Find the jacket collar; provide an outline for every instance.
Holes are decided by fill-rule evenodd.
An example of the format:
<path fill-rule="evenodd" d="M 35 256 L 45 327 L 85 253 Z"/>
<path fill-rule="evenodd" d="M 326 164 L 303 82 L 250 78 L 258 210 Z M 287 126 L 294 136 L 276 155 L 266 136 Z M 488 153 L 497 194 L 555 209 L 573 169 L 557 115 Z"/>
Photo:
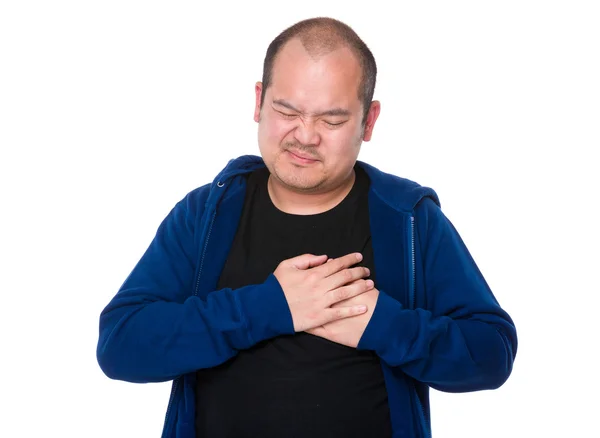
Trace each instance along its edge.
<path fill-rule="evenodd" d="M 365 170 L 371 181 L 371 192 L 385 203 L 395 210 L 407 212 L 412 211 L 421 199 L 428 196 L 440 207 L 440 202 L 436 193 L 432 188 L 424 187 L 413 181 L 384 172 L 362 161 L 356 163 Z M 265 166 L 263 158 L 253 155 L 244 155 L 237 158 L 230 160 L 223 170 L 216 176 L 211 185 L 211 193 L 206 203 L 216 205 L 222 197 L 224 191 L 219 189 L 227 185 L 236 186 L 243 184 L 239 176 L 249 173 Z"/>

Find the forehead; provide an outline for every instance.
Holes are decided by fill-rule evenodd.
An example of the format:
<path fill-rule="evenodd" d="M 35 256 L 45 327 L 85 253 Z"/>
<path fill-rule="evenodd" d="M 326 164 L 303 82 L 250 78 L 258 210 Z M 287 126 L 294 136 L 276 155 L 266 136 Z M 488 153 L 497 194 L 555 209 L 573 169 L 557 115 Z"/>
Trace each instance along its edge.
<path fill-rule="evenodd" d="M 356 57 L 348 47 L 341 47 L 328 51 L 323 51 L 317 54 L 308 52 L 304 47 L 299 39 L 293 39 L 283 46 L 274 62 L 270 87 L 272 99 L 285 99 L 310 110 L 323 110 L 333 106 L 340 107 L 345 107 L 352 110 L 360 106 L 358 98 L 358 91 L 362 76 L 362 70 Z"/>

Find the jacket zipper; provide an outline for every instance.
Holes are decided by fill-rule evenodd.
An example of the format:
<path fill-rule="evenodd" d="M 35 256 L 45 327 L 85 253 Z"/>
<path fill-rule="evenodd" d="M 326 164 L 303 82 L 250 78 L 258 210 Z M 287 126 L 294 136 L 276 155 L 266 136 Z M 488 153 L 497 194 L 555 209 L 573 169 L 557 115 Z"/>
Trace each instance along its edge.
<path fill-rule="evenodd" d="M 416 291 L 415 280 L 416 276 L 415 259 L 415 237 L 414 222 L 414 218 L 412 215 L 410 218 L 411 222 L 410 226 L 411 238 L 411 267 L 410 286 L 409 290 L 410 296 L 410 309 L 414 309 L 415 305 L 416 297 L 415 299 Z"/>
<path fill-rule="evenodd" d="M 415 240 L 415 221 L 414 216 L 410 216 L 411 226 L 410 224 L 411 232 L 411 265 L 410 288 L 410 308 L 414 310 L 416 305 L 416 263 Z M 424 409 L 419 399 L 419 397 L 416 391 L 416 386 L 413 382 L 414 397 L 421 417 L 421 424 L 423 425 L 423 429 L 426 438 L 431 438 L 431 434 L 429 429 L 427 426 L 425 418 L 426 418 Z"/>
<path fill-rule="evenodd" d="M 207 248 L 212 229 L 216 215 L 216 209 L 212 215 L 211 221 L 206 239 L 202 253 L 199 271 L 198 274 L 193 296 L 197 296 L 202 271 Z M 166 438 L 168 420 L 174 399 L 174 396 L 181 378 L 181 376 L 175 379 L 173 383 L 165 419 L 162 438 Z"/>

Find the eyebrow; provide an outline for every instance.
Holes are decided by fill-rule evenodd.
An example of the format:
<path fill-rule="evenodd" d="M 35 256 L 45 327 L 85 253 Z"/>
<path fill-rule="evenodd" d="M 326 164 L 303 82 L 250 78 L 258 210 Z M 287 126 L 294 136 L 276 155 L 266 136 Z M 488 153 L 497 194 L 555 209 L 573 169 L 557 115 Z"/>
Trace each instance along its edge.
<path fill-rule="evenodd" d="M 334 108 L 329 110 L 321 112 L 315 114 L 315 116 L 350 116 L 351 112 L 349 110 L 341 108 Z M 288 102 L 282 99 L 273 100 L 273 104 L 279 105 L 284 107 L 292 111 L 300 113 L 303 112 L 296 108 Z"/>

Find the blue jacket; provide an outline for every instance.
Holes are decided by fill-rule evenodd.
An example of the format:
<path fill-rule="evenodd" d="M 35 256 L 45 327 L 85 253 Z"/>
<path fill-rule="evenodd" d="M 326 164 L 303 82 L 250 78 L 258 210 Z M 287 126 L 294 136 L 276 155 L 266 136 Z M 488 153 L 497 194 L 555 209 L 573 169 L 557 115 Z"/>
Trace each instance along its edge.
<path fill-rule="evenodd" d="M 245 193 L 245 174 L 264 165 L 260 157 L 244 156 L 230 162 L 212 183 L 195 189 L 178 202 L 161 224 L 151 244 L 113 299 L 101 313 L 97 359 L 102 370 L 110 378 L 133 382 L 160 382 L 174 380 L 163 432 L 163 438 L 195 438 L 195 370 L 215 367 L 259 342 L 276 336 L 294 333 L 292 318 L 280 285 L 272 274 L 261 284 L 241 288 L 216 290 L 218 280 L 232 243 L 242 211 Z M 436 193 L 411 181 L 384 173 L 360 161 L 370 178 L 369 209 L 373 248 L 380 294 L 372 317 L 357 348 L 372 350 L 380 357 L 386 383 L 394 437 L 431 437 L 428 387 L 448 392 L 462 392 L 499 388 L 510 375 L 517 348 L 516 330 L 511 318 L 499 305 L 456 230 L 440 209 Z"/>

